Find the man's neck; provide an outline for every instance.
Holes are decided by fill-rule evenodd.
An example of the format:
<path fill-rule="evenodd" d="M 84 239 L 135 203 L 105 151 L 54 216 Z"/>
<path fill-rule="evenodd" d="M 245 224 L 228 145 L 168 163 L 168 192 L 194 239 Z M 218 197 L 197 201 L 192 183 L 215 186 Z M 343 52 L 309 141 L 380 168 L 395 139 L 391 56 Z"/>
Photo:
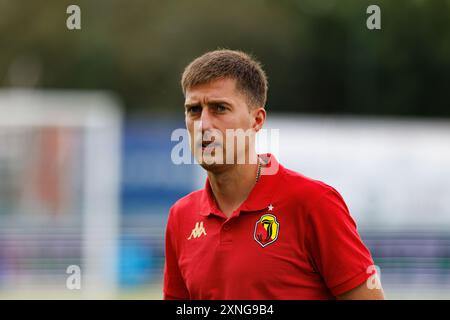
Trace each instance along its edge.
<path fill-rule="evenodd" d="M 256 183 L 256 179 L 258 168 L 258 163 L 252 164 L 237 164 L 232 166 L 226 171 L 218 173 L 208 172 L 208 176 L 213 194 L 216 201 L 216 204 L 226 217 L 230 217 L 233 212 L 245 201 Z"/>

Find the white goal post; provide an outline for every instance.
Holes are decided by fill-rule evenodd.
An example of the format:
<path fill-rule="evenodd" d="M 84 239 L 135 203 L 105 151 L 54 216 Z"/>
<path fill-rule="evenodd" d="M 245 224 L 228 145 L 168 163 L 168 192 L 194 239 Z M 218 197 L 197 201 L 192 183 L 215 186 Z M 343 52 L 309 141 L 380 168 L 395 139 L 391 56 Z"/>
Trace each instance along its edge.
<path fill-rule="evenodd" d="M 113 298 L 117 295 L 118 273 L 118 250 L 120 221 L 119 206 L 122 113 L 117 99 L 109 93 L 93 91 L 2 89 L 0 93 L 0 203 L 0 234 L 3 248 L 15 253 L 14 265 L 3 254 L 4 270 L 0 282 L 0 293 L 7 295 L 8 290 L 16 289 L 43 291 L 40 286 L 44 286 L 53 299 L 56 292 L 66 292 L 70 298 L 76 290 L 81 298 Z M 65 264 L 80 261 L 81 288 L 77 290 L 68 289 L 66 279 L 71 275 L 66 273 Z M 61 251 L 68 247 L 76 253 L 79 246 L 80 260 L 67 256 L 63 258 L 45 255 L 46 245 Z M 66 230 L 74 230 L 77 225 L 80 230 L 78 243 Z M 44 270 L 47 262 L 52 271 Z M 42 240 L 41 248 L 35 244 Z M 50 282 L 51 286 L 45 287 L 45 282 Z M 33 252 L 27 256 L 25 252 Z"/>

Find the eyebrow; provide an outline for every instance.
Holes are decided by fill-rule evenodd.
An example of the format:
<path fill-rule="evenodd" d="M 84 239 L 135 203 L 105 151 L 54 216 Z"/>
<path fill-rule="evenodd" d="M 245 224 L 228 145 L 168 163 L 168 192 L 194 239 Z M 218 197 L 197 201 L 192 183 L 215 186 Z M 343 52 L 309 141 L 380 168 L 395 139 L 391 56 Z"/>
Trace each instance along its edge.
<path fill-rule="evenodd" d="M 226 100 L 222 99 L 210 99 L 212 100 L 208 100 L 208 105 L 225 104 L 229 106 L 231 106 L 231 103 Z M 187 103 L 185 104 L 185 108 L 193 107 L 197 106 L 201 106 L 201 103 L 199 102 L 190 102 L 192 103 Z"/>
<path fill-rule="evenodd" d="M 196 102 L 191 102 L 193 103 L 188 103 L 183 106 L 186 108 L 198 106 L 200 106 L 200 103 Z"/>

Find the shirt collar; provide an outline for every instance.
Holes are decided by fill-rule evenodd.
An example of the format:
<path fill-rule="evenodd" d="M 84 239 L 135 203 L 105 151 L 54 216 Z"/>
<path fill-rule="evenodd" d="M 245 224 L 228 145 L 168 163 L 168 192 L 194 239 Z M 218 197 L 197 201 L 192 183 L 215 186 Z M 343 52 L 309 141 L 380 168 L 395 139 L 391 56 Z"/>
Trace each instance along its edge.
<path fill-rule="evenodd" d="M 268 153 L 259 155 L 267 164 L 263 166 L 263 170 L 258 182 L 255 185 L 247 198 L 242 205 L 238 208 L 237 212 L 251 212 L 263 210 L 269 206 L 273 201 L 273 197 L 277 188 L 283 168 L 278 162 L 274 155 Z M 212 213 L 222 217 L 224 216 L 216 205 L 208 177 L 207 176 L 200 202 L 200 215 L 207 216 Z"/>

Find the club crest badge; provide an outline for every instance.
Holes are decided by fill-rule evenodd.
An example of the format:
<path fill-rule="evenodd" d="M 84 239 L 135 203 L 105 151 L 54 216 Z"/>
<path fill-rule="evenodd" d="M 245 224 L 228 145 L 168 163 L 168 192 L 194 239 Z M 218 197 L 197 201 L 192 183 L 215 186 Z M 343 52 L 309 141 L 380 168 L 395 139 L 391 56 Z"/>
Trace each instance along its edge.
<path fill-rule="evenodd" d="M 254 237 L 255 241 L 259 243 L 263 248 L 270 244 L 277 240 L 279 232 L 279 224 L 277 221 L 275 216 L 271 214 L 265 214 L 256 222 L 254 232 Z"/>

